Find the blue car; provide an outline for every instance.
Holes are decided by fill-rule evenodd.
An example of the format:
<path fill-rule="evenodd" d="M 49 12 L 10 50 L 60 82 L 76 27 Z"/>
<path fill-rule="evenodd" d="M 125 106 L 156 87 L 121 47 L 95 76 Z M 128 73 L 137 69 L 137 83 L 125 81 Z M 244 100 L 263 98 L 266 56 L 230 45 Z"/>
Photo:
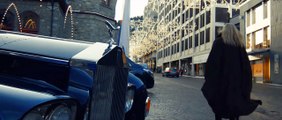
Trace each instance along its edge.
<path fill-rule="evenodd" d="M 132 77 L 128 77 L 128 64 L 126 58 L 122 49 L 118 47 L 103 43 L 90 43 L 72 40 L 68 40 L 56 38 L 20 33 L 14 33 L 0 30 L 0 98 L 0 120 L 16 120 L 20 119 L 27 120 L 85 120 L 89 119 L 108 120 L 110 119 L 121 120 L 125 119 L 125 114 L 130 111 L 134 102 L 134 94 L 136 89 L 141 87 L 133 82 L 130 84 L 128 79 L 135 79 Z"/>
<path fill-rule="evenodd" d="M 132 107 L 126 114 L 125 120 L 144 120 L 148 114 L 150 109 L 150 106 L 151 102 L 149 97 L 148 96 L 147 90 L 146 87 L 142 81 L 137 77 L 134 74 L 130 73 L 129 72 L 128 79 L 129 77 L 128 82 L 134 84 L 136 88 L 134 95 L 134 101 Z"/>
<path fill-rule="evenodd" d="M 141 79 L 144 84 L 145 84 L 146 88 L 153 88 L 154 86 L 155 81 L 154 80 L 154 76 L 153 72 L 149 69 L 145 67 L 134 62 L 128 58 L 127 59 L 129 65 L 129 69 L 130 73 L 134 74 L 136 76 Z"/>

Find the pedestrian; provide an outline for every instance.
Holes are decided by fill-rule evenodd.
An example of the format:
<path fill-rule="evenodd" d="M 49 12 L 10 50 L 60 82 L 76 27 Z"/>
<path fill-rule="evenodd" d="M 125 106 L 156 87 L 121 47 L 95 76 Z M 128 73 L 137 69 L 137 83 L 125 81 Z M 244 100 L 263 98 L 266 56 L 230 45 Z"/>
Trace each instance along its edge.
<path fill-rule="evenodd" d="M 212 109 L 215 114 L 215 119 L 220 120 L 223 118 L 227 118 L 231 120 L 238 120 L 240 116 L 249 114 L 253 112 L 260 103 L 261 106 L 262 102 L 259 100 L 251 100 L 250 95 L 252 88 L 252 75 L 250 63 L 243 43 L 242 36 L 235 26 L 234 24 L 227 23 L 223 28 L 220 34 L 216 39 L 213 44 L 212 48 L 206 63 L 205 76 L 205 82 L 201 90 L 208 103 Z"/>
<path fill-rule="evenodd" d="M 179 71 L 180 72 L 180 76 L 184 75 L 183 74 L 183 68 L 181 67 Z"/>

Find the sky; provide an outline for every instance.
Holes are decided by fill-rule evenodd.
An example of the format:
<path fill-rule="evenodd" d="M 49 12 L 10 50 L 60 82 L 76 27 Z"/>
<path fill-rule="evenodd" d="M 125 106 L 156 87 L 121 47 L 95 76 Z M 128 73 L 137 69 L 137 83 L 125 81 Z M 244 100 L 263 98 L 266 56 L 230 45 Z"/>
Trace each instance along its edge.
<path fill-rule="evenodd" d="M 130 8 L 131 8 L 130 11 L 130 16 L 131 18 L 137 16 L 142 16 L 144 11 L 144 9 L 148 2 L 148 0 L 130 0 L 131 5 Z M 115 19 L 117 20 L 122 18 L 121 17 L 123 13 L 123 8 L 121 8 L 123 3 L 123 0 L 117 0 L 116 11 Z"/>

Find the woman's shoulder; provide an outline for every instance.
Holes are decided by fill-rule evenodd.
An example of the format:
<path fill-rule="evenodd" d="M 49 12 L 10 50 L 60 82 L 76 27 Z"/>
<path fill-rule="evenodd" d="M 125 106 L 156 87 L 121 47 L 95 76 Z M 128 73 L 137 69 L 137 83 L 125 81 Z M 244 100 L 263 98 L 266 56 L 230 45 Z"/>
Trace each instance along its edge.
<path fill-rule="evenodd" d="M 223 38 L 221 36 L 217 36 L 216 39 L 215 39 L 213 44 L 223 44 Z"/>

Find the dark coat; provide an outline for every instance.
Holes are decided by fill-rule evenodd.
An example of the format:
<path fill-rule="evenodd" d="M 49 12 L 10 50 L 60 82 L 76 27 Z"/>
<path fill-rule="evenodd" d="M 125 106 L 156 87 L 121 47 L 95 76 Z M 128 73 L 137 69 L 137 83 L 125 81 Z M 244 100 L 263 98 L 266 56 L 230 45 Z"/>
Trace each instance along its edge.
<path fill-rule="evenodd" d="M 245 49 L 244 47 L 237 47 L 229 45 L 224 44 L 222 38 L 218 37 L 214 42 L 206 64 L 205 79 L 206 80 L 202 88 L 203 95 L 204 95 L 212 109 L 214 113 L 226 118 L 232 117 L 236 116 L 247 115 L 253 112 L 261 101 L 257 100 L 251 100 L 250 95 L 252 88 L 252 76 L 250 63 Z"/>

